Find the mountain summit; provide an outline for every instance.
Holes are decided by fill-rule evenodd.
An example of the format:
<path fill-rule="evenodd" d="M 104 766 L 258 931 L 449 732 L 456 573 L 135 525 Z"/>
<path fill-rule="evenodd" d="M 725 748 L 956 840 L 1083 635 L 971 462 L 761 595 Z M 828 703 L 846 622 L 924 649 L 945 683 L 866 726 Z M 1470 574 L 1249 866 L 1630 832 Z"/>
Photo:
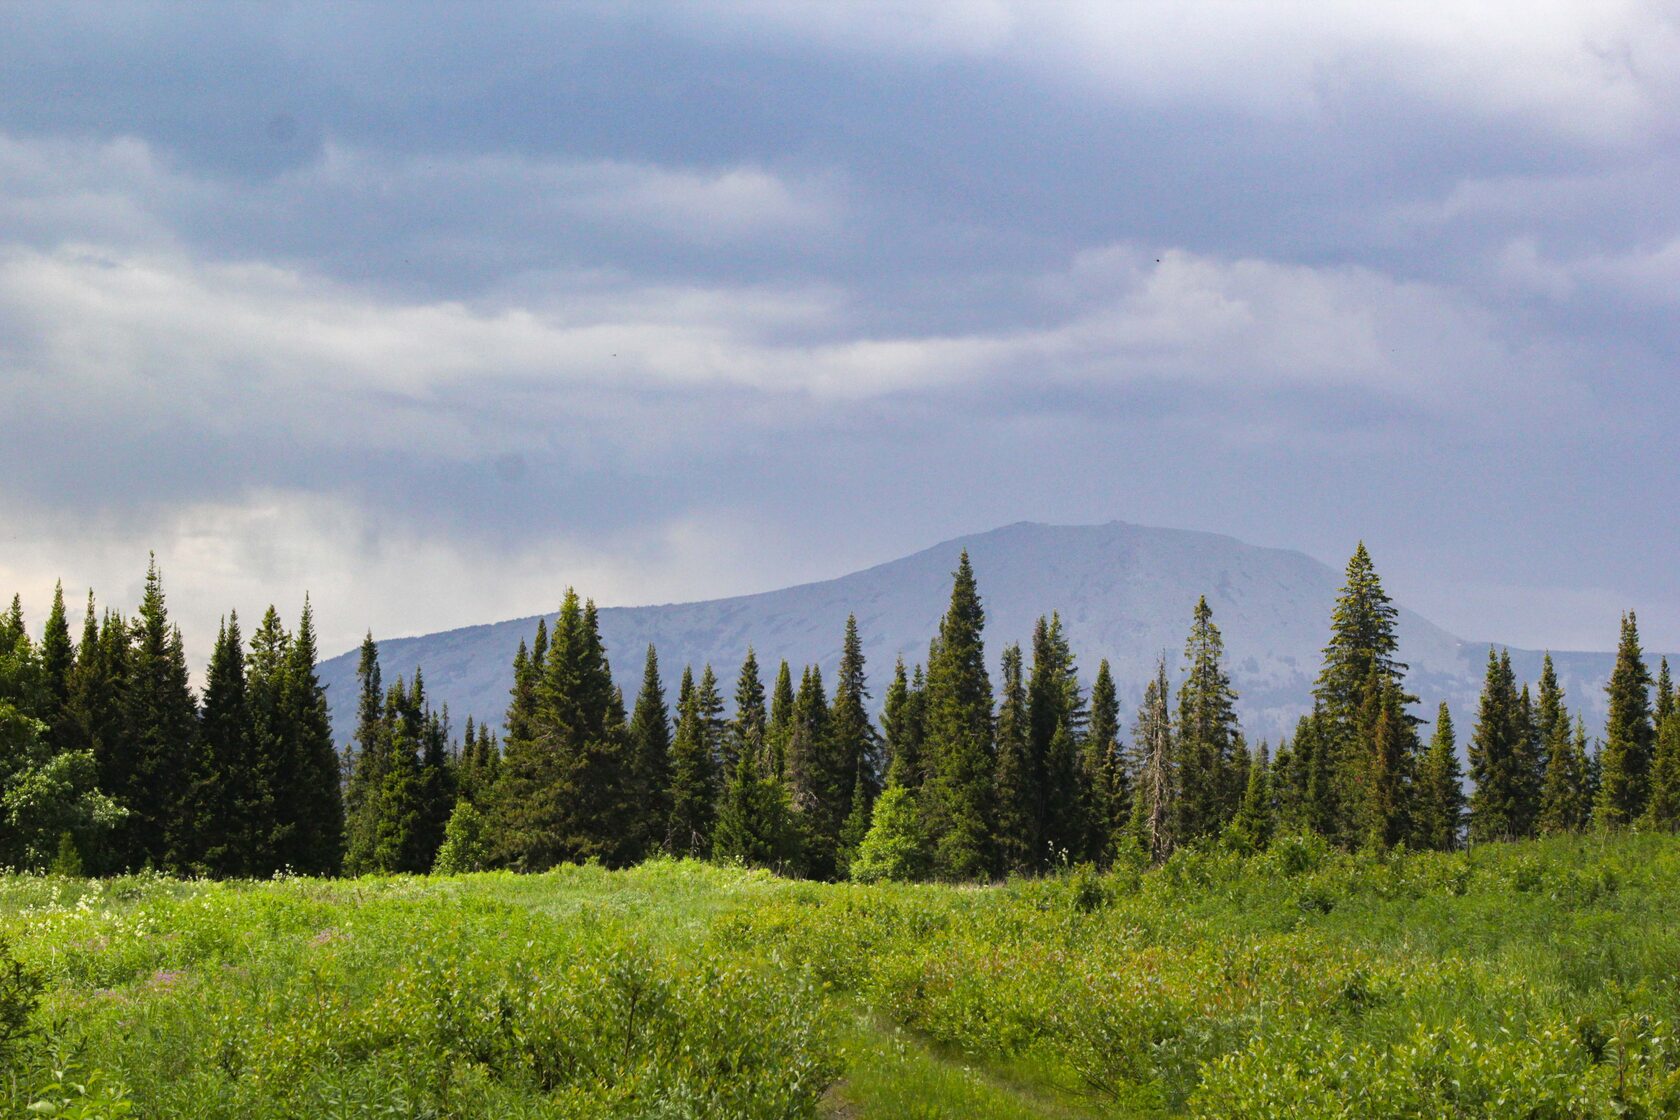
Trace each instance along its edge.
<path fill-rule="evenodd" d="M 947 541 L 909 556 L 837 578 L 758 594 L 681 604 L 601 608 L 600 625 L 618 682 L 633 703 L 647 643 L 656 645 L 667 684 L 676 680 L 684 664 L 710 664 L 728 685 L 751 643 L 768 676 L 784 657 L 794 668 L 817 663 L 832 681 L 847 613 L 856 613 L 877 704 L 899 655 L 909 664 L 925 661 L 961 551 L 968 550 L 985 607 L 988 658 L 994 666 L 1005 644 L 1028 641 L 1038 616 L 1058 611 L 1087 684 L 1101 658 L 1108 658 L 1124 703 L 1135 707 L 1161 653 L 1176 674 L 1196 599 L 1205 593 L 1223 634 L 1244 727 L 1251 739 L 1279 740 L 1308 708 L 1342 572 L 1298 552 L 1254 546 L 1220 534 L 1131 525 L 1062 526 L 1023 522 Z M 511 662 L 519 641 L 534 635 L 536 616 L 379 643 L 385 679 L 423 667 L 428 697 L 447 704 L 458 728 L 467 716 L 500 727 L 512 681 Z M 1487 643 L 1467 643 L 1402 607 L 1398 627 L 1412 690 L 1423 698 L 1422 716 L 1445 698 L 1470 724 L 1485 665 Z M 1604 710 L 1603 687 L 1614 658 L 1608 653 L 1553 654 L 1571 706 L 1594 723 Z M 347 743 L 354 728 L 356 656 L 353 650 L 322 664 L 338 740 Z M 1540 654 L 1512 649 L 1515 668 L 1526 680 L 1538 677 Z"/>

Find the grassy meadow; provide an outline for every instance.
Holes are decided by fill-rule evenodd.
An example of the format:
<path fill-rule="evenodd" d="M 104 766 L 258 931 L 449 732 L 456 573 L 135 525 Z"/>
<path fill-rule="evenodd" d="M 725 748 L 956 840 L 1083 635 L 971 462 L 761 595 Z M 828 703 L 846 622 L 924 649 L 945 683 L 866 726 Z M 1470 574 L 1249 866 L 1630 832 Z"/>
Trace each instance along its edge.
<path fill-rule="evenodd" d="M 1680 1104 L 1680 844 L 1666 837 L 1630 836 L 1484 846 L 1469 853 L 1352 857 L 1307 840 L 1280 840 L 1258 857 L 1183 851 L 1157 871 L 1082 872 L 991 887 L 821 885 L 689 862 L 654 862 L 626 872 L 576 866 L 548 874 L 213 883 L 138 877 L 96 882 L 37 876 L 0 878 L 0 1041 L 4 1116 L 265 1118 L 296 1117 L 1260 1117 L 1675 1117 Z"/>

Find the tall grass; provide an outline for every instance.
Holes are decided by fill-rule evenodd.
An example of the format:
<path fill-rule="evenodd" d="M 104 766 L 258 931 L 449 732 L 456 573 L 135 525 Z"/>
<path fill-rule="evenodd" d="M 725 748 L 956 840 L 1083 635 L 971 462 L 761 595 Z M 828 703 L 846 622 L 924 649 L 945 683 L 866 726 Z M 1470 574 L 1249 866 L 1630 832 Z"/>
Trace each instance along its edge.
<path fill-rule="evenodd" d="M 1086 872 L 977 890 L 923 885 L 824 886 L 690 863 L 658 862 L 622 873 L 575 867 L 544 875 L 203 884 L 145 877 L 99 882 L 33 877 L 0 878 L 0 936 L 44 989 L 0 1099 L 11 1110 L 51 1097 L 64 1114 L 220 1117 L 370 1116 L 715 1117 L 889 1116 L 1680 1117 L 1680 849 L 1671 838 L 1633 836 L 1492 846 L 1454 855 L 1345 856 L 1309 839 L 1283 839 L 1259 857 L 1185 851 L 1157 871 Z"/>

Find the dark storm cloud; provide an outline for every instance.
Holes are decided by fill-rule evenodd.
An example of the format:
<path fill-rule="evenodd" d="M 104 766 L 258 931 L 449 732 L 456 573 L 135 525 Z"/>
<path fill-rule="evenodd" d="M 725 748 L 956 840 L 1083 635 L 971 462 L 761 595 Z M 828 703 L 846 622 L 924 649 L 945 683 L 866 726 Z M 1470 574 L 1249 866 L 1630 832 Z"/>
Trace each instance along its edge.
<path fill-rule="evenodd" d="M 1649 559 L 1680 546 L 1680 530 L 1649 512 L 1674 499 L 1671 370 L 1680 350 L 1675 17 L 1664 5 L 1543 4 L 1476 16 L 1424 5 L 1056 6 L 979 2 L 831 7 L 761 4 L 285 7 L 106 5 L 15 10 L 0 51 L 0 495 L 20 540 L 3 573 L 33 588 L 76 555 L 92 577 L 124 569 L 146 545 L 211 589 L 325 579 L 347 639 L 367 623 L 419 628 L 535 609 L 567 577 L 620 601 L 734 590 L 810 576 L 1022 515 L 1088 522 L 1117 516 L 1231 532 L 1336 558 L 1360 534 L 1387 546 L 1397 584 L 1451 627 L 1536 643 L 1580 644 L 1606 601 L 1680 612 L 1680 582 Z"/>

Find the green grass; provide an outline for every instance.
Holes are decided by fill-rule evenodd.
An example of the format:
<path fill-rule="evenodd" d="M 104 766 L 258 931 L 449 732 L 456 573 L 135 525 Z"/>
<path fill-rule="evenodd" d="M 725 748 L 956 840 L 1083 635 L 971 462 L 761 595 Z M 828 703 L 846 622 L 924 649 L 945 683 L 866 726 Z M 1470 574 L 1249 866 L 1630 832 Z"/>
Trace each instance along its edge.
<path fill-rule="evenodd" d="M 1283 841 L 1259 858 L 1184 852 L 1159 871 L 1076 874 L 991 888 L 819 885 L 689 863 L 659 862 L 621 873 L 576 867 L 548 874 L 253 883 L 0 878 L 0 936 L 45 986 L 30 1036 L 12 1048 L 0 1087 L 0 1116 L 49 1097 L 65 1116 L 228 1117 L 1054 1117 L 1680 1117 L 1680 845 L 1666 836 L 1560 840 L 1382 860 L 1331 853 L 1313 841 Z"/>

